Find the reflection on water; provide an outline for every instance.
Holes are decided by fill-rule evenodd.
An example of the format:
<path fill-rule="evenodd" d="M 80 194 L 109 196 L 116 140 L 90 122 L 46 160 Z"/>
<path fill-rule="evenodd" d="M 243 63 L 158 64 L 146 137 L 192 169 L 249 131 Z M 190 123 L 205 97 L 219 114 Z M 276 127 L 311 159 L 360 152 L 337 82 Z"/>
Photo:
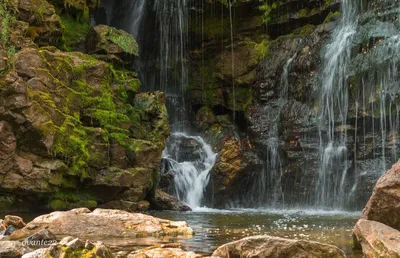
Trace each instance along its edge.
<path fill-rule="evenodd" d="M 131 238 L 109 238 L 103 239 L 95 238 L 110 246 L 115 251 L 119 251 L 123 250 L 130 251 L 147 246 L 163 243 L 181 243 L 186 250 L 194 251 L 198 253 L 210 254 L 220 245 L 249 236 L 266 234 L 285 238 L 311 240 L 335 245 L 342 249 L 352 257 L 363 257 L 356 254 L 352 254 L 352 229 L 355 223 L 360 216 L 360 213 L 351 213 L 339 211 L 300 210 L 257 210 L 253 209 L 239 210 L 216 210 L 205 208 L 199 208 L 192 212 L 153 211 L 148 213 L 157 217 L 172 220 L 181 220 L 185 221 L 192 227 L 195 232 L 195 236 L 191 238 L 179 237 L 165 237 L 161 239 L 149 237 L 137 239 Z M 29 221 L 33 216 L 24 216 L 25 221 Z"/>

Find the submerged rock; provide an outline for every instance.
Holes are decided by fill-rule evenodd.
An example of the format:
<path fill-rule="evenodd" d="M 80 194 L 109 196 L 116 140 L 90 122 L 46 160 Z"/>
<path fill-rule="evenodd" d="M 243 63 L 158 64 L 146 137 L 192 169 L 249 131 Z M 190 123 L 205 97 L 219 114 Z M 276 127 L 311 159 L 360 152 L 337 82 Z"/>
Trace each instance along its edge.
<path fill-rule="evenodd" d="M 373 193 L 366 206 L 364 210 L 361 218 L 363 219 L 375 221 L 380 222 L 395 229 L 400 230 L 400 190 L 399 192 L 400 184 L 400 162 L 397 162 L 388 172 L 379 179 L 373 191 Z"/>
<path fill-rule="evenodd" d="M 220 246 L 212 255 L 212 257 L 232 257 L 249 258 L 253 257 L 284 258 L 290 257 L 295 258 L 305 257 L 310 258 L 324 257 L 339 258 L 346 258 L 344 252 L 337 247 L 312 241 L 294 240 L 275 237 L 264 235 L 266 236 L 255 236 L 249 237 Z"/>
<path fill-rule="evenodd" d="M 356 248 L 361 246 L 365 257 L 400 257 L 400 231 L 394 229 L 390 227 L 378 222 L 360 219 L 357 223 L 354 229 L 354 235 L 356 244 Z"/>
<path fill-rule="evenodd" d="M 117 210 L 97 209 L 92 212 L 86 207 L 63 212 L 55 212 L 37 217 L 33 221 L 29 223 L 22 229 L 16 231 L 9 237 L 12 239 L 20 239 L 31 235 L 45 228 L 53 233 L 58 237 L 68 235 L 77 237 L 84 235 L 91 238 L 96 237 L 139 237 L 150 236 L 173 235 L 192 235 L 193 231 L 185 222 L 181 221 L 176 222 L 157 218 L 151 216 L 138 213 L 130 213 L 125 211 Z"/>
<path fill-rule="evenodd" d="M 177 257 L 194 258 L 198 258 L 202 257 L 202 256 L 193 252 L 189 252 L 185 251 L 180 248 L 176 247 L 169 247 L 169 245 L 165 245 L 167 246 L 156 247 L 158 246 L 143 249 L 136 251 L 133 252 L 126 257 L 131 258 L 151 258 L 172 257 Z"/>
<path fill-rule="evenodd" d="M 173 196 L 170 195 L 159 189 L 156 192 L 155 198 L 152 201 L 152 205 L 153 205 L 155 209 L 163 210 L 184 211 L 191 211 L 192 209 L 188 206 L 183 203 Z"/>

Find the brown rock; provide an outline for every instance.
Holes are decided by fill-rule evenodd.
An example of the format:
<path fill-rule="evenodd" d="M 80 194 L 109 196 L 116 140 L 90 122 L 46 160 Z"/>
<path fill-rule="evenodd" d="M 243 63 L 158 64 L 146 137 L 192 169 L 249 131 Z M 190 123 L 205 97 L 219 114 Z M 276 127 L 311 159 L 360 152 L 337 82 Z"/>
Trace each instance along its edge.
<path fill-rule="evenodd" d="M 18 0 L 19 19 L 25 22 L 29 23 L 30 27 L 27 31 L 27 36 L 36 41 L 41 42 L 45 42 L 51 45 L 56 45 L 62 37 L 64 30 L 60 17 L 56 13 L 53 5 L 45 0 Z"/>
<path fill-rule="evenodd" d="M 397 162 L 389 171 L 378 180 L 374 189 L 372 195 L 365 208 L 361 217 L 363 219 L 375 221 L 380 222 L 391 227 L 395 229 L 400 230 L 400 162 Z"/>
<path fill-rule="evenodd" d="M 55 212 L 35 218 L 32 222 L 28 223 L 24 228 L 16 231 L 9 237 L 12 239 L 20 239 L 28 236 L 45 228 L 57 236 L 62 236 L 69 235 L 77 237 L 83 235 L 90 237 L 119 237 L 123 236 L 127 237 L 148 236 L 171 235 L 193 235 L 193 230 L 184 222 L 175 222 L 156 218 L 151 216 L 138 213 L 131 213 L 119 210 L 96 209 L 92 212 L 88 209 L 84 208 L 80 208 L 64 212 Z"/>
<path fill-rule="evenodd" d="M 14 241 L 0 241 L 0 257 L 11 258 L 19 258 L 23 255 L 25 254 L 34 251 L 30 248 L 25 246 L 20 242 Z"/>
<path fill-rule="evenodd" d="M 157 188 L 155 197 L 152 201 L 152 205 L 153 205 L 155 209 L 165 210 L 182 211 L 191 211 L 192 209 L 188 206 L 183 203 L 173 196 L 170 195 L 159 189 L 158 190 Z"/>
<path fill-rule="evenodd" d="M 199 258 L 203 256 L 196 254 L 193 252 L 189 252 L 185 251 L 180 248 L 171 248 L 165 247 L 167 248 L 159 247 L 149 247 L 151 248 L 146 248 L 141 250 L 135 251 L 128 255 L 128 258 L 151 258 L 172 257 L 176 257 L 195 258 Z"/>
<path fill-rule="evenodd" d="M 220 246 L 212 255 L 212 257 L 231 257 L 250 258 L 254 257 L 277 258 L 318 258 L 323 257 L 340 258 L 344 258 L 346 257 L 342 250 L 334 246 L 311 241 L 297 240 L 286 239 L 277 237 L 266 236 L 257 236 L 249 237 Z"/>
<path fill-rule="evenodd" d="M 20 229 L 26 226 L 26 225 L 23 220 L 23 219 L 17 216 L 8 215 L 6 216 L 5 216 L 3 224 L 6 226 L 4 227 L 12 226 L 16 229 Z"/>
<path fill-rule="evenodd" d="M 383 224 L 378 222 L 361 219 L 356 223 L 354 230 L 354 238 L 356 245 L 360 244 L 363 251 L 364 257 L 368 258 L 383 257 L 400 257 L 400 232 L 394 229 Z"/>

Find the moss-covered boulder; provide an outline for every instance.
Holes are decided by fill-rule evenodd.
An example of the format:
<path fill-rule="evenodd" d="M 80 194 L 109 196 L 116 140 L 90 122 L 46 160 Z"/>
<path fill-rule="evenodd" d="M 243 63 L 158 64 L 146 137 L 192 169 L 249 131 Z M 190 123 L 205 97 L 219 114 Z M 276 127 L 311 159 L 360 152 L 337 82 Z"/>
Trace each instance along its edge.
<path fill-rule="evenodd" d="M 137 43 L 133 37 L 125 31 L 104 25 L 98 25 L 90 30 L 87 36 L 86 41 L 86 51 L 90 54 L 95 55 L 99 58 L 107 61 L 114 62 L 122 64 L 130 64 L 133 60 L 135 56 L 138 56 L 139 51 Z"/>
<path fill-rule="evenodd" d="M 111 65 L 84 54 L 62 52 L 53 47 L 46 48 L 24 48 L 16 54 L 15 61 L 0 79 L 2 86 L 0 90 L 0 129 L 3 133 L 0 139 L 3 154 L 0 163 L 0 191 L 24 197 L 28 193 L 36 198 L 38 203 L 45 203 L 45 208 L 52 210 L 76 208 L 82 206 L 91 208 L 117 200 L 131 202 L 133 207 L 143 210 L 149 207 L 140 202 L 154 195 L 156 185 L 159 179 L 159 164 L 164 146 L 164 139 L 170 134 L 164 93 L 136 93 L 140 83 L 130 71 L 116 70 Z"/>
<path fill-rule="evenodd" d="M 63 34 L 64 28 L 61 22 L 60 18 L 56 13 L 54 6 L 45 0 L 18 0 L 18 20 L 28 23 L 30 25 L 26 31 L 26 36 L 30 38 L 38 44 L 41 45 L 57 45 L 61 42 Z"/>

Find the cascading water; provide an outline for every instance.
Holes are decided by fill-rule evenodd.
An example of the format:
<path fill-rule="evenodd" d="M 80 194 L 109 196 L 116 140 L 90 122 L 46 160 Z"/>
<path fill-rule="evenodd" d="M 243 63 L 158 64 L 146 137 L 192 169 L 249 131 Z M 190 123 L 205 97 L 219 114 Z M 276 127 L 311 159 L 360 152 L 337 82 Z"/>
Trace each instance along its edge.
<path fill-rule="evenodd" d="M 214 165 L 216 156 L 209 145 L 200 136 L 191 136 L 185 132 L 188 127 L 185 96 L 188 85 L 188 26 L 190 5 L 188 0 L 155 0 L 150 3 L 143 0 L 137 0 L 128 6 L 133 14 L 129 18 L 129 25 L 126 29 L 139 40 L 140 49 L 145 52 L 135 62 L 135 70 L 139 71 L 142 83 L 142 90 L 149 91 L 159 90 L 165 92 L 172 134 L 167 141 L 162 157 L 167 169 L 166 173 L 173 176 L 174 193 L 178 199 L 183 201 L 193 208 L 200 206 L 203 198 L 203 192 L 209 181 L 211 169 Z M 156 20 L 154 26 L 154 31 L 151 37 L 142 34 L 142 28 L 146 22 L 142 20 L 149 12 Z M 195 158 L 184 150 L 186 142 L 191 142 L 199 146 L 195 151 Z M 153 66 L 148 66 L 149 60 L 156 60 Z"/>
<path fill-rule="evenodd" d="M 343 187 L 349 165 L 348 163 L 347 138 L 348 86 L 347 74 L 351 55 L 352 39 L 356 31 L 357 23 L 356 9 L 351 0 L 342 0 L 342 17 L 338 25 L 333 34 L 333 41 L 327 45 L 324 57 L 325 65 L 322 74 L 322 80 L 320 104 L 320 119 L 321 123 L 320 130 L 321 154 L 319 173 L 316 187 L 317 195 L 317 199 L 315 204 L 319 207 L 328 207 L 335 208 L 343 206 L 344 191 Z"/>
<path fill-rule="evenodd" d="M 352 0 L 342 0 L 342 17 L 337 27 L 334 31 L 331 43 L 327 45 L 324 57 L 324 68 L 321 75 L 320 114 L 320 134 L 321 150 L 319 171 L 315 195 L 314 205 L 318 207 L 343 209 L 352 205 L 354 194 L 359 186 L 361 179 L 367 176 L 378 177 L 386 171 L 388 163 L 392 163 L 397 157 L 398 107 L 396 97 L 399 81 L 397 64 L 399 49 L 398 31 L 391 26 L 381 22 L 369 21 L 370 14 L 362 12 L 362 3 Z M 365 36 L 370 37 L 385 37 L 385 43 L 375 42 L 373 48 L 366 46 L 356 55 L 354 55 L 355 46 L 362 44 L 365 40 Z M 367 149 L 372 147 L 373 159 L 381 158 L 377 165 L 371 163 L 366 167 Z M 387 155 L 387 142 L 391 142 L 392 158 Z M 352 118 L 354 126 L 348 116 L 349 111 L 353 111 Z M 358 133 L 360 124 L 362 124 L 363 132 Z M 389 139 L 387 132 L 392 135 L 393 141 Z M 367 143 L 372 138 L 372 145 Z M 353 175 L 349 176 L 350 167 Z M 360 133 L 364 138 L 360 141 Z M 377 32 L 377 36 L 371 34 Z M 352 131 L 352 135 L 347 134 Z"/>
<path fill-rule="evenodd" d="M 163 152 L 163 157 L 168 163 L 166 166 L 169 170 L 164 172 L 173 176 L 174 186 L 174 192 L 178 199 L 184 202 L 193 208 L 201 207 L 204 191 L 210 180 L 210 174 L 209 174 L 215 163 L 216 155 L 212 150 L 211 146 L 206 143 L 200 136 L 191 136 L 181 133 L 174 133 L 168 141 L 171 141 Z M 188 151 L 185 153 L 185 147 Z"/>

